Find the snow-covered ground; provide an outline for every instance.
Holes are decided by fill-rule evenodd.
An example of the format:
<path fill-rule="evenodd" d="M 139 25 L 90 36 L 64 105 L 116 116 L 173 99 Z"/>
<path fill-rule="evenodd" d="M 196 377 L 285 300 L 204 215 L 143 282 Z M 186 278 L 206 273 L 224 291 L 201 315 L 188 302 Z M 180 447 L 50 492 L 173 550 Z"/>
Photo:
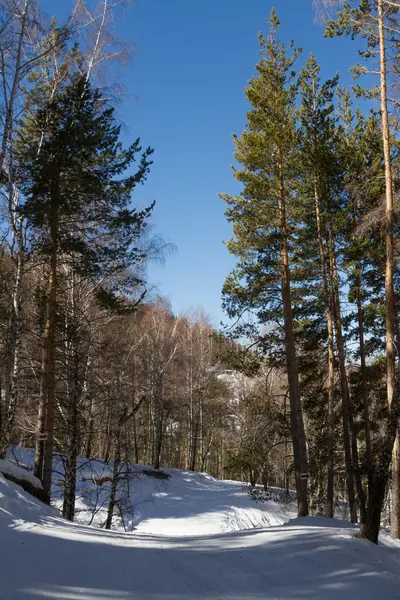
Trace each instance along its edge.
<path fill-rule="evenodd" d="M 144 487 L 137 497 L 151 496 L 136 508 L 141 510 L 132 532 L 109 531 L 85 525 L 69 523 L 60 518 L 56 509 L 46 507 L 0 475 L 0 600 L 17 600 L 58 599 L 63 600 L 298 600 L 398 600 L 400 596 L 400 546 L 384 536 L 380 548 L 356 538 L 356 529 L 345 521 L 312 518 L 287 520 L 289 515 L 275 503 L 253 504 L 237 482 L 220 482 L 204 474 L 169 471 L 171 478 L 165 482 L 137 477 Z"/>
<path fill-rule="evenodd" d="M 257 503 L 250 498 L 244 486 L 238 482 L 217 480 L 205 473 L 196 473 L 171 469 L 162 469 L 169 477 L 166 481 L 144 475 L 143 470 L 153 469 L 142 465 L 130 464 L 122 467 L 118 496 L 122 510 L 122 519 L 116 509 L 113 525 L 114 529 L 167 536 L 206 535 L 264 527 L 286 523 L 291 513 L 273 502 Z M 112 475 L 112 467 L 97 460 L 88 461 L 80 456 L 78 463 L 76 514 L 76 521 L 82 524 L 101 527 L 106 520 L 111 481 L 104 481 Z M 56 461 L 53 490 L 54 506 L 62 509 L 62 488 L 59 484 L 64 475 L 61 461 Z M 33 465 L 33 450 L 15 449 L 9 457 L 29 467 Z M 105 482 L 99 486 L 93 480 Z"/>
<path fill-rule="evenodd" d="M 15 462 L 11 462 L 7 460 L 0 459 L 0 472 L 4 475 L 8 475 L 13 478 L 16 478 L 19 482 L 23 481 L 29 484 L 33 487 L 37 489 L 43 489 L 40 480 L 35 477 L 30 471 L 25 468 L 19 467 Z"/>

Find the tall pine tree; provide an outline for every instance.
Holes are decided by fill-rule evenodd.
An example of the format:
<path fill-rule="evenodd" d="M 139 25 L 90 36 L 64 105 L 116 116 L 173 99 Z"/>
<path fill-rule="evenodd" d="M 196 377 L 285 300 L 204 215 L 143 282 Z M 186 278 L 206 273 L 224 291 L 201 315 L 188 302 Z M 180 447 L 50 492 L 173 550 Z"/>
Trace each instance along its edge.
<path fill-rule="evenodd" d="M 294 73 L 292 67 L 299 53 L 296 49 L 290 54 L 277 38 L 279 22 L 274 8 L 268 20 L 270 32 L 267 38 L 259 34 L 260 60 L 256 67 L 258 75 L 252 78 L 246 90 L 246 96 L 252 107 L 247 114 L 246 128 L 241 136 L 234 139 L 236 149 L 235 156 L 241 167 L 235 171 L 235 176 L 243 185 L 243 192 L 237 197 L 222 195 L 228 206 L 226 214 L 233 227 L 234 236 L 227 244 L 228 250 L 238 258 L 237 267 L 227 279 L 223 290 L 225 306 L 230 316 L 239 316 L 248 310 L 256 313 L 259 325 L 271 328 L 272 323 L 278 323 L 284 330 L 284 353 L 287 372 L 290 403 L 290 414 L 299 516 L 308 515 L 307 480 L 301 478 L 301 473 L 308 473 L 308 463 L 295 342 L 295 330 L 293 317 L 291 273 L 291 237 L 293 233 L 294 180 L 297 142 Z M 270 345 L 266 350 L 274 354 L 275 348 Z M 246 333 L 245 329 L 238 328 L 238 334 Z"/>
<path fill-rule="evenodd" d="M 85 77 L 78 74 L 71 74 L 52 98 L 30 115 L 21 126 L 16 146 L 18 165 L 17 179 L 25 199 L 21 210 L 29 226 L 31 251 L 41 256 L 47 267 L 46 317 L 44 326 L 40 401 L 37 433 L 46 432 L 43 468 L 40 460 L 36 460 L 36 475 L 41 476 L 48 502 L 51 488 L 56 380 L 56 346 L 57 280 L 59 263 L 73 257 L 74 268 L 80 275 L 92 279 L 97 285 L 99 299 L 116 304 L 120 299 L 118 275 L 128 282 L 127 271 L 144 258 L 137 242 L 143 231 L 152 207 L 139 211 L 131 207 L 131 195 L 135 187 L 146 179 L 150 164 L 151 148 L 141 154 L 139 139 L 125 151 L 119 141 L 120 129 L 115 120 L 112 109 L 97 90 L 92 90 Z M 125 175 L 126 170 L 133 164 L 138 154 L 141 155 L 137 171 L 131 175 Z M 133 271 L 129 283 L 136 284 Z"/>
<path fill-rule="evenodd" d="M 326 35 L 330 37 L 337 35 L 349 35 L 353 38 L 359 36 L 366 40 L 366 48 L 359 54 L 366 60 L 378 58 L 378 66 L 379 85 L 364 90 L 359 85 L 356 92 L 369 98 L 378 97 L 380 101 L 380 110 L 384 163 L 385 189 L 386 254 L 385 275 L 385 315 L 386 337 L 387 397 L 389 411 L 396 413 L 399 392 L 396 388 L 396 333 L 396 304 L 394 286 L 395 269 L 394 252 L 394 207 L 393 172 L 391 154 L 391 134 L 388 91 L 391 72 L 398 73 L 398 56 L 400 44 L 399 33 L 399 7 L 390 0 L 358 0 L 354 3 L 344 2 L 342 10 L 338 14 L 336 20 L 327 21 Z M 392 510 L 391 535 L 396 538 L 400 538 L 400 427 L 398 427 L 395 438 L 392 462 Z M 357 76 L 369 72 L 365 65 L 356 65 L 353 70 Z"/>

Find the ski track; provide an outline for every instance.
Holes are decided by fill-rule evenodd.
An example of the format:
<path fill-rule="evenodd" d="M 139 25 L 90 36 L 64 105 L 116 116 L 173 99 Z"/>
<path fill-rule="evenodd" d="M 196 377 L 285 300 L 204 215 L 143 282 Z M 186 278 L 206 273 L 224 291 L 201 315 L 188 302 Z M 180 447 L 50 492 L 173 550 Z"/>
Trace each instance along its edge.
<path fill-rule="evenodd" d="M 357 529 L 348 522 L 321 518 L 293 519 L 286 523 L 287 516 L 273 501 L 262 505 L 250 502 L 239 483 L 220 482 L 206 475 L 176 472 L 166 486 L 154 488 L 151 501 L 143 503 L 141 516 L 133 533 L 110 531 L 64 521 L 54 508 L 46 507 L 0 475 L 0 600 L 202 600 L 400 600 L 400 545 L 383 534 L 380 548 L 356 537 Z"/>

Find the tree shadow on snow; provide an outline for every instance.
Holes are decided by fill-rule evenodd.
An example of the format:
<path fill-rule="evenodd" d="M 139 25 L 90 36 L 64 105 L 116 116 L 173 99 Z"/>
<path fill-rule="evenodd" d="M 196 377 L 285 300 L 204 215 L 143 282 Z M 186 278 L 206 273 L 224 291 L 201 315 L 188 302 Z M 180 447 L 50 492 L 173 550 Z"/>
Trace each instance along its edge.
<path fill-rule="evenodd" d="M 377 547 L 352 537 L 350 532 L 329 531 L 328 527 L 315 525 L 313 520 L 305 520 L 312 528 L 298 524 L 262 530 L 253 530 L 214 536 L 171 538 L 115 532 L 70 524 L 60 519 L 47 517 L 37 524 L 19 523 L 2 530 L 3 551 L 1 560 L 0 595 L 1 600 L 30 600 L 50 598 L 64 600 L 201 600 L 300 600 L 399 600 L 400 572 L 397 550 Z"/>

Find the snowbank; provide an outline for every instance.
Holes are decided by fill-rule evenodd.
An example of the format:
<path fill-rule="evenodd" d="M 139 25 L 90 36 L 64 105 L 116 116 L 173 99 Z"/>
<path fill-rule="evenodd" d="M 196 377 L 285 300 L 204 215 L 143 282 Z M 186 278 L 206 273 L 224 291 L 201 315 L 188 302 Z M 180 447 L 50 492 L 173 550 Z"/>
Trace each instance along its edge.
<path fill-rule="evenodd" d="M 24 521 L 29 522 L 33 520 L 35 522 L 44 516 L 56 516 L 59 514 L 57 510 L 42 503 L 42 502 L 25 491 L 18 485 L 8 480 L 0 472 L 0 521 L 16 522 L 20 522 Z"/>
<path fill-rule="evenodd" d="M 32 473 L 25 469 L 20 467 L 14 463 L 13 463 L 8 460 L 4 460 L 0 459 L 0 471 L 4 476 L 8 476 L 21 481 L 28 483 L 34 487 L 39 490 L 43 490 L 40 480 L 35 477 Z"/>

